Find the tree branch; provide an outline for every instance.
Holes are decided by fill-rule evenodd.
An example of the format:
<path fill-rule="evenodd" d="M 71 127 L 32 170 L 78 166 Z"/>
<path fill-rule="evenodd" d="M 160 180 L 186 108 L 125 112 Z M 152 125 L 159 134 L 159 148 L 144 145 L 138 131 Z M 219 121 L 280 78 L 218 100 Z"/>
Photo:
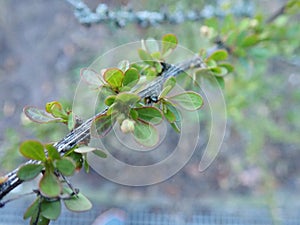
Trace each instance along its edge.
<path fill-rule="evenodd" d="M 138 94 L 141 98 L 145 98 L 153 96 L 157 96 L 161 91 L 164 81 L 170 77 L 175 76 L 189 69 L 194 68 L 205 68 L 206 66 L 202 59 L 197 56 L 196 57 L 176 65 L 172 65 L 164 71 L 161 75 L 151 82 L 146 85 Z M 84 140 L 90 138 L 90 130 L 93 120 L 97 117 L 105 113 L 107 109 L 97 114 L 89 119 L 73 130 L 68 134 L 60 141 L 54 144 L 54 147 L 63 155 L 68 151 Z M 17 173 L 20 167 L 9 173 L 5 176 L 8 179 L 0 185 L 0 201 L 5 196 L 11 191 L 23 182 L 23 181 L 18 178 Z M 39 163 L 39 161 L 29 160 L 24 164 L 35 164 Z"/>
<path fill-rule="evenodd" d="M 116 11 L 109 10 L 108 6 L 105 4 L 99 4 L 94 13 L 82 0 L 65 0 L 74 7 L 74 14 L 80 23 L 87 25 L 103 23 L 109 23 L 111 22 L 115 24 L 119 27 L 124 27 L 129 23 L 133 23 L 143 27 L 155 26 L 161 24 L 179 24 L 188 21 L 200 21 L 207 18 L 216 17 L 223 17 L 229 14 L 233 14 L 238 17 L 252 17 L 254 13 L 254 9 L 252 1 L 242 1 L 242 3 L 233 5 L 230 10 L 226 13 L 224 11 L 220 6 L 213 6 L 208 4 L 201 10 L 190 10 L 185 12 L 181 10 L 177 10 L 173 13 L 168 12 L 166 8 L 162 8 L 160 12 L 152 11 L 139 11 L 135 12 L 130 9 L 124 9 Z"/>

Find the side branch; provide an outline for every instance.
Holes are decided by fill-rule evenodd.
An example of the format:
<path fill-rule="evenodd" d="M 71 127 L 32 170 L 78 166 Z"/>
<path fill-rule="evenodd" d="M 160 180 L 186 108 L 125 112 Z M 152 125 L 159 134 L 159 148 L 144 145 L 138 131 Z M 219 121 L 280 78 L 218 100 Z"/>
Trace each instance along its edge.
<path fill-rule="evenodd" d="M 189 69 L 196 68 L 205 68 L 206 65 L 200 57 L 196 56 L 196 57 L 176 65 L 172 65 L 164 71 L 161 75 L 151 82 L 144 87 L 138 94 L 141 98 L 145 98 L 157 95 L 161 92 L 162 87 L 165 80 L 172 76 L 176 76 L 181 73 Z M 105 113 L 107 109 L 106 109 L 92 117 L 73 130 L 69 133 L 60 141 L 54 144 L 54 147 L 63 155 L 68 151 L 84 140 L 90 137 L 90 130 L 93 120 L 97 117 Z M 7 180 L 0 184 L 0 201 L 5 196 L 11 191 L 23 182 L 23 181 L 18 178 L 17 173 L 20 167 L 4 176 Z M 30 160 L 24 164 L 35 164 L 39 163 L 38 161 Z"/>

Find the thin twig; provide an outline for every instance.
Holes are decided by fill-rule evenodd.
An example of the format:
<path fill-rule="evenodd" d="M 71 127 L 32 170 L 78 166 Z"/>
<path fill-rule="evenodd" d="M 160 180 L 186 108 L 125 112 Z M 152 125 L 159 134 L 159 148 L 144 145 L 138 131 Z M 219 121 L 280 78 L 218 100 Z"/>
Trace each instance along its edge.
<path fill-rule="evenodd" d="M 189 69 L 194 68 L 204 68 L 205 64 L 202 59 L 198 55 L 196 57 L 176 65 L 172 65 L 166 70 L 158 77 L 154 80 L 145 86 L 138 94 L 142 99 L 153 96 L 158 96 L 161 90 L 163 84 L 166 79 L 172 76 L 175 76 Z M 97 114 L 89 119 L 73 130 L 68 134 L 60 141 L 54 144 L 54 147 L 59 151 L 61 155 L 64 155 L 67 151 L 71 149 L 81 142 L 90 137 L 90 130 L 93 120 L 101 115 L 105 114 L 106 110 L 105 110 Z M 18 178 L 17 173 L 20 167 L 19 167 L 6 175 L 8 178 L 4 183 L 0 184 L 0 201 L 5 196 L 12 190 L 22 183 L 23 181 Z M 24 164 L 38 164 L 40 161 L 30 160 Z"/>

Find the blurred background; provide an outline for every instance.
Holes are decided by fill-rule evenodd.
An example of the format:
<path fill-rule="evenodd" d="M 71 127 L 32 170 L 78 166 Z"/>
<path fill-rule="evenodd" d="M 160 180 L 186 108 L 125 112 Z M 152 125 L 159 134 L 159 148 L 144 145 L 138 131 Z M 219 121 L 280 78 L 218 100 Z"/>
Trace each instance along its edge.
<path fill-rule="evenodd" d="M 230 59 L 236 70 L 226 78 L 224 93 L 227 107 L 228 125 L 221 151 L 211 166 L 201 174 L 198 170 L 198 165 L 202 155 L 201 149 L 196 150 L 190 161 L 177 173 L 166 181 L 155 185 L 143 187 L 131 187 L 119 185 L 105 179 L 92 171 L 88 174 L 81 172 L 71 180 L 92 200 L 94 207 L 92 211 L 83 214 L 67 213 L 53 224 L 90 224 L 100 215 L 98 224 L 274 224 L 297 224 L 300 219 L 299 211 L 300 165 L 300 120 L 299 116 L 300 108 L 300 41 L 299 14 L 288 16 L 281 16 L 274 20 L 274 32 L 269 28 L 271 43 L 262 43 L 253 50 L 238 53 Z M 79 74 L 80 68 L 89 66 L 96 58 L 111 49 L 120 45 L 150 37 L 160 39 L 165 33 L 174 33 L 178 38 L 181 45 L 195 52 L 202 48 L 207 49 L 213 47 L 216 34 L 226 36 L 228 30 L 222 28 L 222 18 L 218 29 L 213 34 L 205 32 L 205 26 L 213 25 L 213 20 L 208 20 L 144 27 L 134 24 L 128 24 L 122 29 L 113 24 L 99 24 L 88 26 L 81 25 L 74 15 L 74 8 L 66 1 L 54 1 L 32 0 L 22 1 L 12 0 L 8 1 L 0 0 L 0 153 L 0 170 L 2 175 L 10 171 L 24 161 L 18 151 L 19 144 L 26 139 L 38 139 L 42 141 L 57 141 L 67 133 L 67 129 L 58 125 L 39 125 L 28 123 L 22 115 L 23 106 L 30 105 L 43 108 L 46 102 L 57 100 L 71 106 L 76 88 L 80 78 Z M 99 3 L 106 3 L 111 10 L 131 8 L 135 11 L 143 10 L 156 11 L 166 8 L 172 13 L 179 9 L 183 10 L 211 10 L 216 9 L 227 14 L 235 13 L 265 19 L 277 12 L 286 1 L 281 0 L 245 1 L 238 0 L 218 1 L 172 1 L 148 1 L 142 0 L 106 1 L 89 0 L 85 2 L 93 11 Z M 27 224 L 29 221 L 22 221 L 22 215 L 31 199 L 25 198 L 9 204 L 1 209 L 0 224 Z M 243 17 L 233 17 L 230 26 L 240 26 Z M 24 184 L 15 193 L 33 189 L 33 184 Z"/>

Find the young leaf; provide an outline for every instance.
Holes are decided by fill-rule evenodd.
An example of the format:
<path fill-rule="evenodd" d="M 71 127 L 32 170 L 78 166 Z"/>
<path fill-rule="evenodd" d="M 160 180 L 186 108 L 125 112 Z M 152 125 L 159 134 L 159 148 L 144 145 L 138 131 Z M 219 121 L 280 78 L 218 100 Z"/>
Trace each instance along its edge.
<path fill-rule="evenodd" d="M 40 161 L 44 161 L 46 159 L 44 151 L 44 147 L 40 142 L 31 140 L 30 140 L 23 142 L 20 147 L 20 153 L 27 158 Z"/>
<path fill-rule="evenodd" d="M 71 132 L 72 128 L 73 130 L 76 124 L 76 121 L 75 116 L 73 112 L 70 112 L 68 115 L 68 119 L 67 122 L 68 120 L 67 126 L 68 124 L 68 128 Z"/>
<path fill-rule="evenodd" d="M 203 104 L 203 100 L 201 96 L 197 93 L 192 91 L 188 91 L 171 97 L 168 99 L 176 101 L 180 106 L 187 110 L 196 110 L 200 108 Z"/>
<path fill-rule="evenodd" d="M 75 149 L 74 152 L 84 154 L 84 153 L 88 153 L 96 150 L 96 148 L 87 146 L 82 146 L 80 147 Z"/>
<path fill-rule="evenodd" d="M 83 68 L 82 70 L 81 68 L 80 74 L 83 80 L 94 89 L 98 89 L 100 86 L 104 84 L 104 82 L 100 74 L 99 74 L 93 70 L 88 68 Z"/>
<path fill-rule="evenodd" d="M 142 49 L 138 49 L 138 53 L 141 60 L 142 60 L 149 65 L 151 65 L 152 67 L 154 60 L 150 54 L 146 51 Z"/>
<path fill-rule="evenodd" d="M 258 36 L 256 34 L 252 34 L 252 35 L 247 36 L 243 41 L 241 44 L 241 47 L 245 47 L 244 48 L 252 46 L 256 44 L 260 41 Z"/>
<path fill-rule="evenodd" d="M 61 194 L 62 188 L 60 182 L 56 176 L 53 173 L 49 172 L 46 171 L 41 180 L 40 179 L 39 187 L 42 194 L 50 198 L 59 196 Z"/>
<path fill-rule="evenodd" d="M 111 95 L 109 96 L 104 100 L 106 101 L 104 101 L 107 106 L 111 106 L 115 101 L 116 97 L 115 95 Z"/>
<path fill-rule="evenodd" d="M 17 175 L 21 180 L 26 181 L 33 179 L 40 174 L 41 171 L 43 170 L 44 166 L 39 164 L 27 164 L 23 166 L 18 170 Z"/>
<path fill-rule="evenodd" d="M 123 86 L 127 86 L 131 88 L 135 86 L 138 83 L 139 79 L 139 72 L 134 68 L 130 68 L 125 72 L 123 82 Z"/>
<path fill-rule="evenodd" d="M 76 195 L 75 195 L 69 199 L 65 199 L 64 202 L 65 206 L 71 211 L 77 212 L 81 212 L 89 210 L 92 208 L 92 204 L 83 194 L 79 193 Z M 65 188 L 64 191 L 65 193 L 72 194 L 72 190 Z"/>
<path fill-rule="evenodd" d="M 53 160 L 58 159 L 60 159 L 60 155 L 56 148 L 51 144 L 46 144 L 45 147 L 48 153 L 48 157 Z"/>
<path fill-rule="evenodd" d="M 56 220 L 59 216 L 61 212 L 61 202 L 59 201 L 51 201 L 51 202 L 44 200 L 41 204 L 41 215 L 46 218 L 52 220 Z"/>
<path fill-rule="evenodd" d="M 67 157 L 60 159 L 55 162 L 56 166 L 57 169 L 65 176 L 69 176 L 73 175 L 73 174 L 75 171 L 76 166 L 73 160 L 68 157 Z"/>
<path fill-rule="evenodd" d="M 38 210 L 40 199 L 40 197 L 37 197 L 33 203 L 29 206 L 23 216 L 23 218 L 24 220 L 30 218 L 28 217 L 32 217 Z"/>
<path fill-rule="evenodd" d="M 140 97 L 136 94 L 128 92 L 123 92 L 119 94 L 118 94 L 116 98 L 116 101 L 122 103 L 122 104 L 126 103 L 128 105 L 132 105 L 136 103 L 140 100 Z"/>
<path fill-rule="evenodd" d="M 110 115 L 104 114 L 100 116 L 99 116 L 96 118 L 94 120 L 91 127 L 91 136 L 96 137 L 104 137 L 111 129 L 115 121 L 115 119 L 113 115 Z"/>
<path fill-rule="evenodd" d="M 158 143 L 159 139 L 158 131 L 156 129 L 153 125 L 143 122 L 138 120 L 136 124 L 135 123 L 135 128 L 133 133 L 136 141 L 144 146 L 148 147 L 152 147 L 156 145 Z"/>
<path fill-rule="evenodd" d="M 67 115 L 62 106 L 58 101 L 51 101 L 53 102 L 48 102 L 45 107 L 46 111 L 46 112 L 50 113 L 56 118 L 61 118 L 65 120 L 67 120 Z"/>
<path fill-rule="evenodd" d="M 113 88 L 111 89 L 116 89 L 118 90 L 122 85 L 122 83 L 124 75 L 122 71 L 117 68 L 110 68 L 105 71 L 104 76 L 103 74 L 105 81 Z"/>
<path fill-rule="evenodd" d="M 207 61 L 212 60 L 219 61 L 226 60 L 228 56 L 228 54 L 226 50 L 218 50 L 214 52 L 208 57 Z"/>
<path fill-rule="evenodd" d="M 218 65 L 219 67 L 223 67 L 227 69 L 228 73 L 230 73 L 234 71 L 234 67 L 230 64 L 226 63 L 223 63 Z"/>
<path fill-rule="evenodd" d="M 141 120 L 145 122 L 155 124 L 159 124 L 162 120 L 162 116 L 161 111 L 154 107 L 143 107 L 141 108 L 135 108 L 136 112 L 137 110 L 139 120 Z"/>
<path fill-rule="evenodd" d="M 167 56 L 171 51 L 175 49 L 178 43 L 177 37 L 173 34 L 167 34 L 162 37 L 162 54 L 165 56 Z"/>
<path fill-rule="evenodd" d="M 23 109 L 25 115 L 32 121 L 38 123 L 43 123 L 60 122 L 61 120 L 61 119 L 53 117 L 52 115 L 48 113 L 44 110 L 39 109 L 34 107 L 28 106 Z"/>
<path fill-rule="evenodd" d="M 157 41 L 154 39 L 150 38 L 144 41 L 146 43 L 144 44 L 146 48 L 148 51 L 149 52 L 153 53 L 155 52 L 159 52 L 159 45 Z"/>

